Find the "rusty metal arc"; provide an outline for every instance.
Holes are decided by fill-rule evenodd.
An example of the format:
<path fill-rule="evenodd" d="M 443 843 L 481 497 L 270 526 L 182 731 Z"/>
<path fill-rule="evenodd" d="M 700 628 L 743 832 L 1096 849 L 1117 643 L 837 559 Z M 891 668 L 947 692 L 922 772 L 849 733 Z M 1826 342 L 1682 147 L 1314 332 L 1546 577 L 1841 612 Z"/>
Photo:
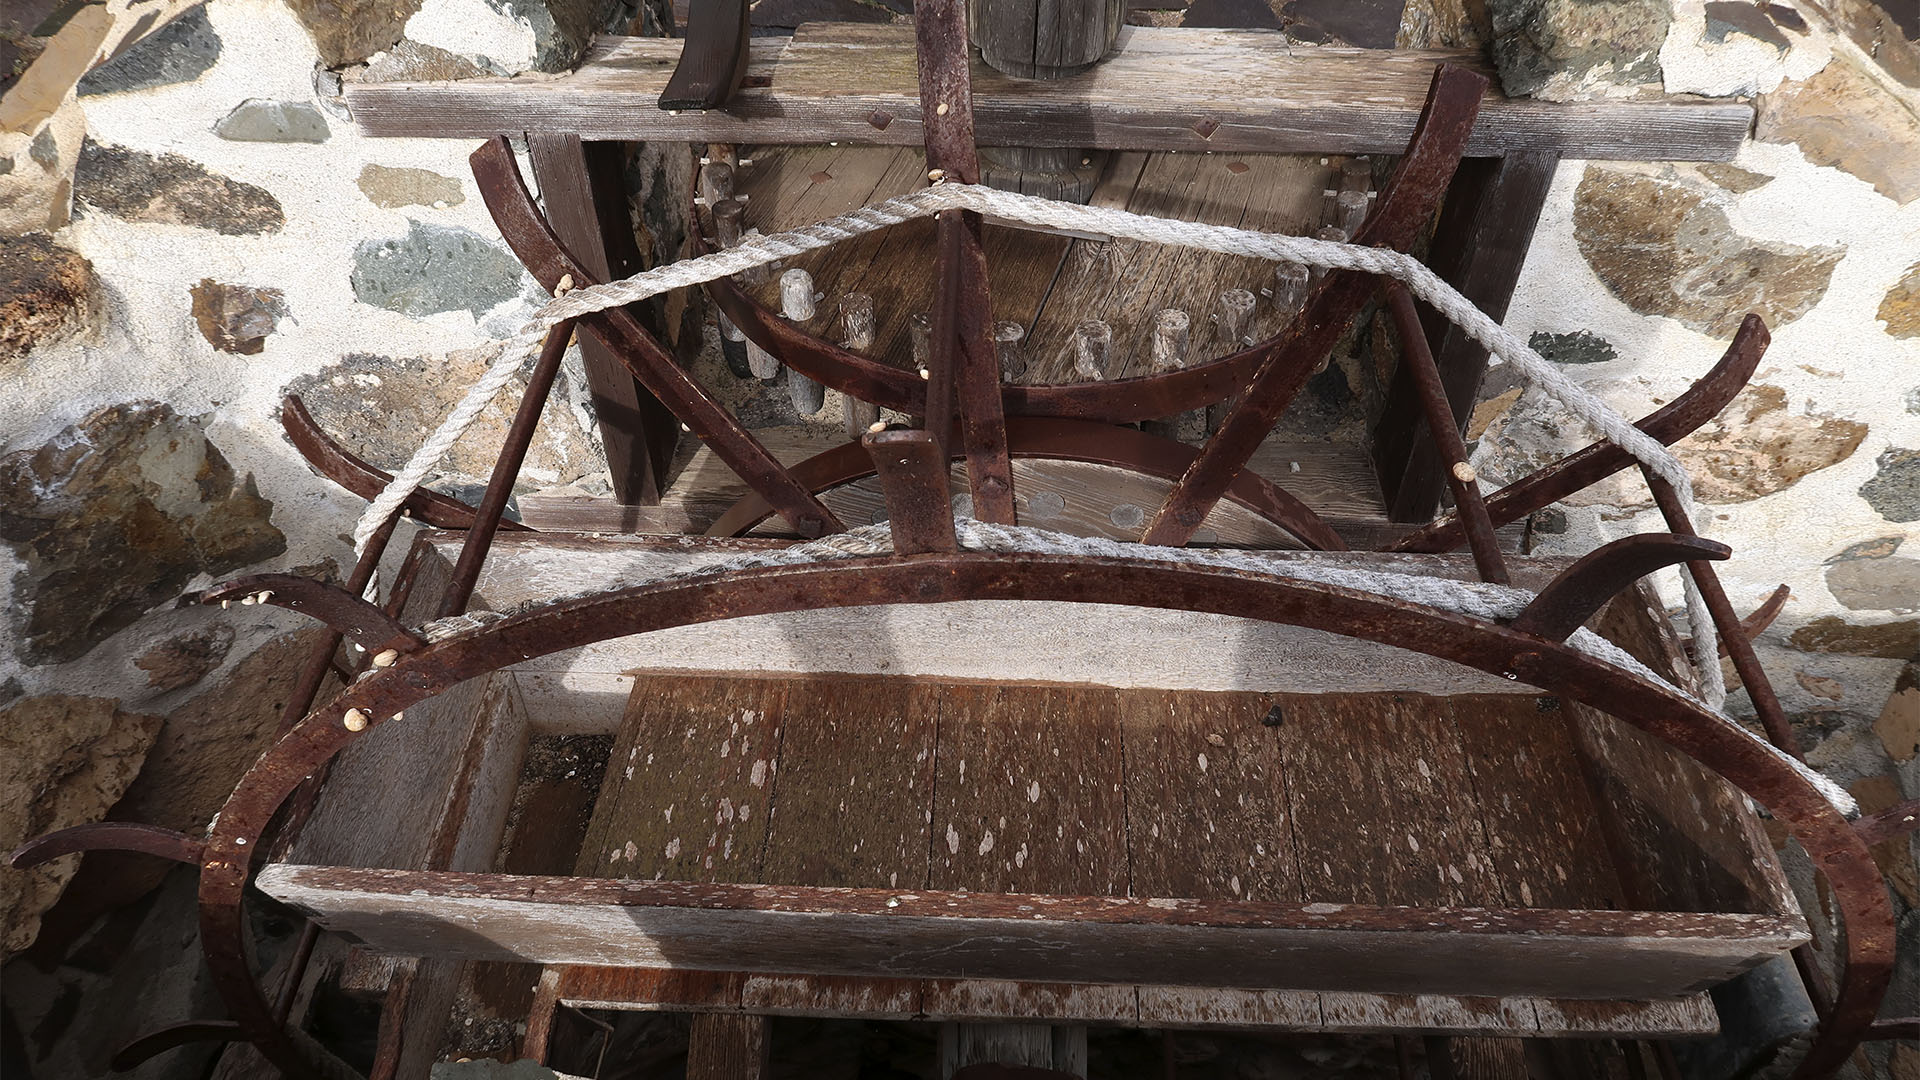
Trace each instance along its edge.
<path fill-rule="evenodd" d="M 1846 929 L 1845 977 L 1836 1004 L 1796 1075 L 1808 1078 L 1830 1074 L 1867 1033 L 1891 976 L 1894 934 L 1889 896 L 1861 836 L 1805 775 L 1750 733 L 1678 693 L 1566 647 L 1506 627 L 1336 586 L 1192 565 L 1035 555 L 1012 561 L 994 555 L 965 553 L 854 560 L 759 569 L 615 590 L 517 615 L 429 647 L 355 684 L 297 725 L 246 774 L 219 815 L 202 862 L 200 901 L 208 960 L 235 1019 L 248 1028 L 269 1060 L 295 1076 L 326 1075 L 332 1063 L 313 1060 L 277 1022 L 249 969 L 239 909 L 258 837 L 301 780 L 356 739 L 342 718 L 357 709 L 379 726 L 415 703 L 512 662 L 616 637 L 757 614 L 968 599 L 1019 599 L 1131 605 L 1214 613 L 1303 626 L 1408 649 L 1522 682 L 1607 711 L 1689 755 L 1773 809 L 1826 876 Z"/>

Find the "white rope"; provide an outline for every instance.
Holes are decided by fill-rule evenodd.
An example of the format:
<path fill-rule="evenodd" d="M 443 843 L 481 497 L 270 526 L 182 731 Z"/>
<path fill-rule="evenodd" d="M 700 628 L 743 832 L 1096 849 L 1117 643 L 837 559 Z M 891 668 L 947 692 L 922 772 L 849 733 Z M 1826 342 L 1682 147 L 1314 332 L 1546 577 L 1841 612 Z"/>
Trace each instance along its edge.
<path fill-rule="evenodd" d="M 356 552 L 363 552 L 370 537 L 428 477 L 457 440 L 539 346 L 548 329 L 561 321 L 629 304 L 675 289 L 710 281 L 943 210 L 964 209 L 1024 223 L 1320 267 L 1365 272 L 1396 279 L 1606 439 L 1619 446 L 1674 488 L 1689 518 L 1694 517 L 1691 481 L 1675 456 L 1486 315 L 1416 259 L 1402 252 L 1195 222 L 1175 221 L 1113 209 L 1066 203 L 974 185 L 941 183 L 797 230 L 746 237 L 735 248 L 658 267 L 619 281 L 573 290 L 548 301 L 501 349 L 483 376 L 373 502 L 354 529 Z M 1724 704 L 1726 687 L 1717 662 L 1718 637 L 1690 575 L 1682 574 L 1704 699 L 1717 710 Z"/>
<path fill-rule="evenodd" d="M 1276 579 L 1312 582 L 1378 596 L 1386 596 L 1492 623 L 1502 623 L 1518 615 L 1537 595 L 1528 590 L 1497 584 L 1338 566 L 1232 549 L 1173 548 L 1077 536 L 1028 527 L 999 525 L 961 517 L 954 522 L 960 549 L 979 552 L 1056 554 L 1107 559 L 1137 559 L 1174 565 L 1215 567 Z M 882 523 L 779 549 L 738 553 L 686 570 L 614 581 L 568 595 L 531 601 L 500 612 L 480 611 L 434 620 L 418 628 L 429 642 L 440 642 L 523 613 L 599 596 L 610 590 L 715 576 L 750 569 L 893 555 L 891 525 Z M 1691 696 L 1609 641 L 1580 627 L 1565 642 L 1576 650 L 1654 684 Z M 1847 817 L 1858 816 L 1858 803 L 1843 788 L 1729 719 L 1731 728 L 1802 775 Z"/>

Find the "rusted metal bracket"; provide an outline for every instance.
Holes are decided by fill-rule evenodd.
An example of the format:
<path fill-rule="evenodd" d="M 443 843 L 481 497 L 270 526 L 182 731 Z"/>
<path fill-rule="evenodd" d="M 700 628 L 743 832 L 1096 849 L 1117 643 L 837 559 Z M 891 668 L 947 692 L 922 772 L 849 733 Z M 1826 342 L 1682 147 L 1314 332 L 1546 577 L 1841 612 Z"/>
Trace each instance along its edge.
<path fill-rule="evenodd" d="M 40 836 L 22 845 L 9 854 L 7 863 L 15 869 L 25 870 L 65 855 L 91 851 L 119 851 L 150 855 L 178 862 L 196 864 L 201 861 L 203 843 L 176 831 L 146 824 L 109 821 L 77 825 Z"/>
<path fill-rule="evenodd" d="M 1554 641 L 1564 641 L 1616 595 L 1647 574 L 1682 562 L 1727 559 L 1731 554 L 1731 547 L 1708 539 L 1667 534 L 1639 534 L 1612 541 L 1581 558 L 1538 592 L 1534 600 L 1509 624 L 1513 629 Z"/>
<path fill-rule="evenodd" d="M 932 552 L 952 553 L 958 550 L 948 480 L 948 455 L 929 431 L 915 429 L 869 432 L 860 442 L 870 456 L 886 498 L 895 552 L 903 556 Z"/>
<path fill-rule="evenodd" d="M 753 489 L 763 493 L 798 534 L 812 538 L 845 528 L 828 509 L 798 484 L 756 438 L 701 387 L 625 309 L 610 309 L 580 320 L 583 327 L 601 339 L 639 380 Z M 519 172 L 505 138 L 497 138 L 484 143 L 469 159 L 482 196 L 503 238 L 533 276 L 550 290 L 557 288 L 564 276 L 583 288 L 597 280 L 570 257 L 549 228 Z"/>
<path fill-rule="evenodd" d="M 383 609 L 348 590 L 300 575 L 272 573 L 242 577 L 181 598 L 182 605 L 241 602 L 265 603 L 302 613 L 331 627 L 368 653 L 377 655 L 389 649 L 403 654 L 424 647 L 425 641 Z"/>

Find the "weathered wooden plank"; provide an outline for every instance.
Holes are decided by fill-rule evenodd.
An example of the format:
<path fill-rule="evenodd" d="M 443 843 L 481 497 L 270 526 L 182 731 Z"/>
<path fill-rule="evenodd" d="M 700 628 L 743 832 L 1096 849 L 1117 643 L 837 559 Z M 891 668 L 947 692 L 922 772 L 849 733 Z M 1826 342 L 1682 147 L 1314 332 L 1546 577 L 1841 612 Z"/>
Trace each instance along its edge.
<path fill-rule="evenodd" d="M 687 1080 L 761 1080 L 768 1075 L 770 1046 L 768 1018 L 762 1015 L 718 1013 L 702 1013 L 695 1016 L 689 1033 L 686 1074 Z"/>
<path fill-rule="evenodd" d="M 1540 995 L 1639 999 L 1680 995 L 1724 979 L 1807 940 L 1804 919 L 1722 913 L 1517 911 L 1473 908 L 1395 909 L 1329 904 L 1267 904 L 1198 900 L 820 888 L 580 878 L 540 878 L 275 864 L 259 875 L 262 890 L 381 950 L 453 957 L 728 971 L 1069 982 L 1374 991 L 1389 986 L 1420 995 Z"/>
<path fill-rule="evenodd" d="M 609 758 L 607 776 L 575 871 L 583 876 L 661 878 L 683 881 L 758 881 L 767 832 L 786 684 L 778 681 L 720 676 L 636 679 L 629 705 L 630 721 L 623 726 Z"/>
<path fill-rule="evenodd" d="M 1083 75 L 1032 82 L 1006 77 L 977 62 L 971 75 L 977 138 L 984 145 L 1234 152 L 1399 153 L 1412 130 L 1435 63 L 1484 64 L 1474 53 L 1438 51 L 1385 51 L 1301 47 L 1272 32 L 1126 27 L 1112 56 Z M 725 109 L 672 115 L 653 107 L 682 48 L 676 39 L 604 38 L 578 71 L 568 75 L 435 83 L 351 83 L 344 93 L 362 131 L 380 136 L 479 137 L 530 130 L 571 131 L 585 138 L 752 144 L 838 142 L 919 146 L 922 136 L 910 27 L 812 27 L 790 39 L 754 38 L 748 82 Z M 1568 158 L 1730 160 L 1751 123 L 1751 108 L 1739 103 L 1676 101 L 1561 104 L 1506 99 L 1491 91 L 1468 153 L 1493 157 L 1517 150 L 1552 151 Z"/>
<path fill-rule="evenodd" d="M 1118 708 L 1114 692 L 1103 688 L 980 685 L 951 686 L 944 691 L 932 820 L 932 857 L 928 881 L 929 888 L 1087 896 L 1127 895 L 1128 877 Z"/>

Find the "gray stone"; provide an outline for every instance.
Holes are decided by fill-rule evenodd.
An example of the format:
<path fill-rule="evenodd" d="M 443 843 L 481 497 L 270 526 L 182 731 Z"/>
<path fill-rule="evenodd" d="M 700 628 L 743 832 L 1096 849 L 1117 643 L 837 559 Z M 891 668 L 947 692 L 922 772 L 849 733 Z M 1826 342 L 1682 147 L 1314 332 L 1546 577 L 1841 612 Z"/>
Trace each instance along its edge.
<path fill-rule="evenodd" d="M 1875 316 L 1885 324 L 1885 333 L 1897 338 L 1920 338 L 1920 262 L 1906 269 L 1900 280 L 1884 295 Z"/>
<path fill-rule="evenodd" d="M 1794 9 L 1783 4 L 1769 4 L 1766 10 L 1769 17 L 1780 27 L 1800 33 L 1806 33 L 1809 28 L 1803 16 Z"/>
<path fill-rule="evenodd" d="M 461 181 L 425 169 L 388 167 L 376 164 L 367 164 L 359 175 L 357 184 L 367 198 L 377 206 L 387 209 L 416 205 L 439 208 L 455 206 L 465 201 Z"/>
<path fill-rule="evenodd" d="M 83 146 L 76 175 L 75 197 L 84 205 L 130 222 L 186 225 L 213 230 L 223 235 L 246 235 L 276 231 L 285 225 L 284 213 L 276 198 L 265 189 L 214 174 L 187 158 L 172 154 L 156 156 L 122 147 L 108 146 L 88 140 Z"/>
<path fill-rule="evenodd" d="M 420 0 L 288 0 L 288 5 L 312 37 L 324 64 L 335 68 L 361 61 L 400 42 L 406 22 L 421 6 Z"/>
<path fill-rule="evenodd" d="M 208 20 L 204 4 L 181 15 L 165 26 L 136 42 L 132 48 L 90 72 L 78 82 L 77 92 L 81 97 L 191 82 L 211 68 L 220 55 L 221 41 Z"/>
<path fill-rule="evenodd" d="M 52 695 L 22 699 L 0 711 L 0 846 L 8 850 L 46 832 L 103 819 L 135 779 L 162 725 L 161 718 L 128 713 L 111 699 Z M 0 872 L 0 959 L 21 951 L 35 940 L 42 915 L 54 904 L 78 868 L 78 859 L 59 859 L 31 870 Z"/>
<path fill-rule="evenodd" d="M 1825 580 L 1829 590 L 1840 603 L 1849 609 L 1907 611 L 1920 608 L 1920 559 L 1904 557 L 1884 557 L 1839 561 L 1828 568 Z"/>
<path fill-rule="evenodd" d="M 14 160 L 10 157 L 0 156 L 0 175 L 6 175 L 12 173 L 14 169 Z"/>
<path fill-rule="evenodd" d="M 57 245 L 44 233 L 12 238 L 0 237 L 0 372 L 24 358 L 34 348 L 60 340 L 93 325 L 100 313 L 95 276 L 90 262 L 75 252 Z"/>
<path fill-rule="evenodd" d="M 1775 329 L 1809 311 L 1825 293 L 1835 266 L 1846 253 L 1843 247 L 1803 247 L 1748 238 L 1735 233 L 1723 208 L 1710 198 L 1717 190 L 1621 168 L 1589 165 L 1576 191 L 1574 214 L 1575 238 L 1584 257 L 1610 290 L 1637 313 L 1672 317 L 1688 327 L 1719 338 L 1730 338 L 1747 312 L 1757 312 Z"/>
<path fill-rule="evenodd" d="M 233 285 L 203 279 L 189 290 L 192 301 L 192 313 L 203 335 L 218 350 L 243 355 L 255 355 L 263 350 L 266 338 L 275 330 L 278 320 L 289 314 L 282 289 Z"/>
<path fill-rule="evenodd" d="M 1916 387 L 1909 390 L 1905 399 L 1906 413 L 1920 415 L 1920 387 Z"/>
<path fill-rule="evenodd" d="M 489 71 L 465 57 L 439 48 L 403 39 L 388 50 L 372 55 L 358 75 L 362 81 L 373 82 L 402 81 L 448 81 L 488 75 Z"/>
<path fill-rule="evenodd" d="M 1533 515 L 1531 526 L 1533 532 L 1548 535 L 1563 535 L 1569 530 L 1569 521 L 1565 511 L 1557 507 L 1548 507 Z"/>
<path fill-rule="evenodd" d="M 234 632 L 231 625 L 217 623 L 204 629 L 180 633 L 151 647 L 133 662 L 136 667 L 147 673 L 149 688 L 159 693 L 167 693 L 196 683 L 224 661 L 234 641 Z"/>
<path fill-rule="evenodd" d="M 30 143 L 28 153 L 30 158 L 44 169 L 50 171 L 57 167 L 60 157 L 58 143 L 51 124 L 41 130 Z"/>
<path fill-rule="evenodd" d="M 1715 0 L 1705 4 L 1705 40 L 1716 44 L 1724 43 L 1729 35 L 1739 33 L 1774 46 L 1781 54 L 1790 49 L 1790 42 L 1761 9 L 1750 2 L 1732 2 L 1728 0 Z"/>
<path fill-rule="evenodd" d="M 1876 462 L 1877 474 L 1861 487 L 1860 494 L 1883 518 L 1895 522 L 1920 521 L 1920 451 L 1893 448 L 1882 453 Z"/>
<path fill-rule="evenodd" d="M 0 539 L 10 542 L 22 566 L 15 577 L 11 615 L 20 656 L 29 665 L 74 660 L 157 605 L 172 599 L 199 573 L 224 574 L 285 552 L 285 537 L 269 522 L 272 504 L 259 495 L 250 474 L 242 478 L 204 434 L 200 424 L 155 401 L 103 407 L 40 447 L 0 457 Z"/>
<path fill-rule="evenodd" d="M 509 253 L 472 230 L 410 221 L 406 237 L 363 241 L 356 249 L 351 281 L 356 297 L 364 303 L 414 316 L 423 316 L 445 311 L 468 309 L 477 317 L 520 293 L 525 275 L 520 263 Z"/>
<path fill-rule="evenodd" d="M 316 106 L 300 102 L 285 102 L 266 99 L 250 99 L 237 106 L 228 114 L 215 123 L 213 131 L 222 138 L 235 141 L 323 143 L 331 134 L 324 115 Z"/>
<path fill-rule="evenodd" d="M 1511 96 L 1531 95 L 1548 100 L 1574 100 L 1606 93 L 1607 87 L 1655 84 L 1662 78 L 1658 55 L 1672 17 L 1668 0 L 1489 0 L 1487 6 L 1494 35 L 1492 53 L 1504 90 Z"/>
<path fill-rule="evenodd" d="M 393 471 L 404 465 L 417 448 L 423 431 L 432 430 L 486 368 L 478 351 L 456 351 L 444 357 L 397 358 L 355 353 L 289 385 L 286 392 L 298 394 L 321 426 L 379 468 Z M 552 392 L 522 470 L 523 489 L 565 484 L 605 467 L 601 452 L 567 402 L 569 396 L 563 383 Z M 525 386 L 524 375 L 516 377 L 477 419 L 469 436 L 457 443 L 444 462 L 440 489 L 485 484 Z"/>
<path fill-rule="evenodd" d="M 1590 332 L 1582 330 L 1569 333 L 1534 332 L 1529 339 L 1529 345 L 1547 359 L 1562 364 L 1586 364 L 1606 362 L 1617 358 L 1617 352 L 1608 340 Z"/>

